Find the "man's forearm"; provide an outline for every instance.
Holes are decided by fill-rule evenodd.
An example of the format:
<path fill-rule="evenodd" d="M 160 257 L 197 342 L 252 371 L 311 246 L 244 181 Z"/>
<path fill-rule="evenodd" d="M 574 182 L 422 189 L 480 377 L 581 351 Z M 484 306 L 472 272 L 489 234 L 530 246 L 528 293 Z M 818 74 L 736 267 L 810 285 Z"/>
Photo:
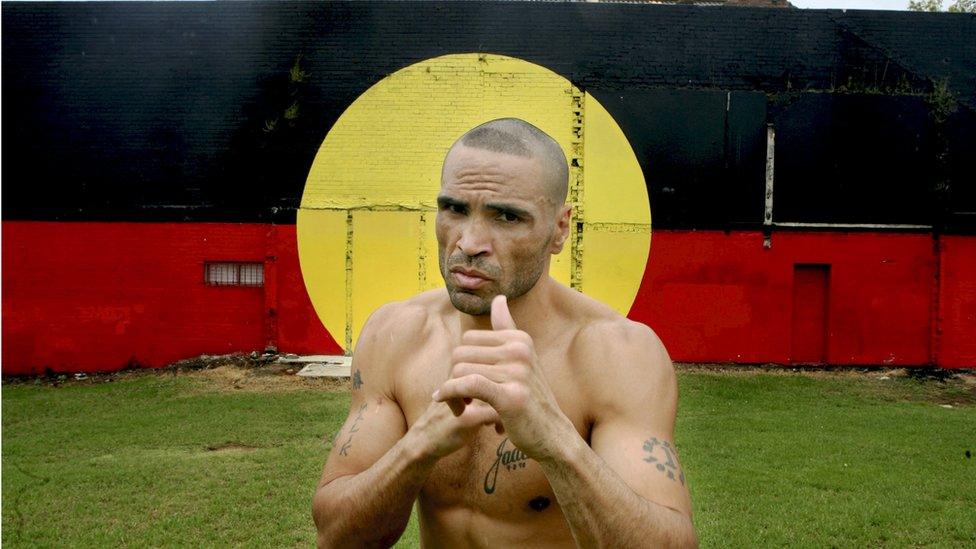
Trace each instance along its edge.
<path fill-rule="evenodd" d="M 339 547 L 390 546 L 399 538 L 408 521 L 413 503 L 436 462 L 435 458 L 423 454 L 415 437 L 408 433 L 370 467 L 359 474 L 337 478 L 317 490 L 313 502 L 313 512 L 318 531 L 318 546 Z"/>
<path fill-rule="evenodd" d="M 690 518 L 675 510 L 647 500 L 637 494 L 574 432 L 575 438 L 567 435 L 567 443 L 563 445 L 565 452 L 553 459 L 540 462 L 568 522 L 578 547 L 685 547 L 698 545 Z"/>

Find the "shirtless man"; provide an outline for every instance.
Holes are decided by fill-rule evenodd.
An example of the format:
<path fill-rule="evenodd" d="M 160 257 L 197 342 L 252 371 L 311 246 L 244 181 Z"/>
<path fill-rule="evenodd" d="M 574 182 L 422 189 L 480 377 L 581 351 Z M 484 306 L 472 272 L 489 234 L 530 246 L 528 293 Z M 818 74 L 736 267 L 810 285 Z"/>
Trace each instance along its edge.
<path fill-rule="evenodd" d="M 672 440 L 678 394 L 674 370 L 662 343 L 648 327 L 621 317 L 608 307 L 556 282 L 548 273 L 551 256 L 560 252 L 570 232 L 571 206 L 566 204 L 568 170 L 564 154 L 553 139 L 525 121 L 501 118 L 474 128 L 453 144 L 444 161 L 436 224 L 441 272 L 447 287 L 381 307 L 366 321 L 355 352 L 351 410 L 327 460 L 312 504 L 320 547 L 389 546 L 400 537 L 417 500 L 422 544 L 426 547 L 503 547 L 556 546 L 647 547 L 696 545 L 689 494 Z"/>

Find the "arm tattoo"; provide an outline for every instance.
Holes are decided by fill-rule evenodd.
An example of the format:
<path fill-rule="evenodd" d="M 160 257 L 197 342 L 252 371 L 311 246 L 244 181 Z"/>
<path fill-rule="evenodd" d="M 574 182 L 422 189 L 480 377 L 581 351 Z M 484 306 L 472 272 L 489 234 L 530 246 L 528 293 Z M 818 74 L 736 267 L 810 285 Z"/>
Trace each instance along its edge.
<path fill-rule="evenodd" d="M 484 481 L 484 490 L 486 494 L 492 494 L 495 490 L 497 478 L 500 466 L 504 466 L 509 471 L 525 468 L 528 457 L 517 448 L 513 446 L 512 450 L 506 450 L 506 445 L 510 439 L 504 438 L 496 450 L 496 460 L 486 475 Z"/>
<path fill-rule="evenodd" d="M 666 474 L 670 480 L 675 481 L 677 472 L 677 479 L 683 486 L 685 483 L 685 477 L 683 472 L 677 463 L 675 450 L 668 441 L 661 441 L 655 437 L 644 442 L 643 449 L 648 455 L 642 461 L 655 464 L 655 468 L 659 471 Z M 661 452 L 655 452 L 659 447 Z"/>
<path fill-rule="evenodd" d="M 354 391 L 360 389 L 363 385 L 363 383 L 361 375 L 360 370 L 357 369 L 353 375 L 352 382 Z"/>
<path fill-rule="evenodd" d="M 363 419 L 363 414 L 367 407 L 367 403 L 363 403 L 360 407 L 356 418 L 350 428 L 348 437 L 341 447 L 339 453 L 343 456 L 348 456 L 348 451 L 351 447 L 352 440 L 354 435 L 359 429 L 359 422 Z"/>

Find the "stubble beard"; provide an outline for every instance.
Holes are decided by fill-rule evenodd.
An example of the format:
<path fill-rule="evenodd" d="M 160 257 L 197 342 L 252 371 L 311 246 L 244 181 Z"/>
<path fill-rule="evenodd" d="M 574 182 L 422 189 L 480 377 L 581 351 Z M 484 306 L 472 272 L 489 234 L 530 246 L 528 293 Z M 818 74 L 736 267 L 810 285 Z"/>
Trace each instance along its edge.
<path fill-rule="evenodd" d="M 503 274 L 500 268 L 479 257 L 472 258 L 458 252 L 445 259 L 443 250 L 439 250 L 439 259 L 440 269 L 453 306 L 461 312 L 474 316 L 490 315 L 492 299 L 498 295 L 505 295 L 509 302 L 525 294 L 535 286 L 545 270 L 545 262 L 549 241 L 531 262 L 524 262 L 513 272 L 510 280 L 505 281 L 501 278 Z M 461 266 L 480 271 L 492 279 L 490 284 L 474 292 L 460 289 L 455 285 L 450 268 Z"/>

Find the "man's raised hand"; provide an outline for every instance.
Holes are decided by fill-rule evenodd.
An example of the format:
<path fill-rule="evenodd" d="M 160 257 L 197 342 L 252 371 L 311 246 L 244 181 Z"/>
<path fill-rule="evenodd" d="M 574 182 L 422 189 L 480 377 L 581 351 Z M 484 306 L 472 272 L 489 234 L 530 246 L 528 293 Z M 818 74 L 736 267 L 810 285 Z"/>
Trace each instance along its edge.
<path fill-rule="evenodd" d="M 509 329 L 516 330 L 516 325 L 507 306 L 507 297 L 503 295 L 498 295 L 493 298 L 491 308 L 491 322 L 493 331 L 497 331 Z M 465 406 L 473 402 L 471 397 L 449 399 L 445 401 L 451 409 L 455 416 L 460 416 L 464 412 Z M 504 431 L 504 427 L 501 422 L 495 424 L 495 431 L 501 435 Z M 452 355 L 452 370 L 457 365 L 457 361 L 453 359 L 458 355 Z M 437 393 L 435 393 L 435 400 L 439 400 L 436 397 Z M 462 353 L 461 356 L 467 356 Z M 462 339 L 462 346 L 464 342 Z"/>
<path fill-rule="evenodd" d="M 453 351 L 451 377 L 432 395 L 435 401 L 447 402 L 453 399 L 477 399 L 485 402 L 497 411 L 504 429 L 512 442 L 530 457 L 538 460 L 554 456 L 558 450 L 560 436 L 576 435 L 575 428 L 561 411 L 538 365 L 533 339 L 526 332 L 518 330 L 508 308 L 505 296 L 496 296 L 492 302 L 492 330 L 469 330 L 462 335 L 462 344 Z"/>
<path fill-rule="evenodd" d="M 456 416 L 445 406 L 438 402 L 432 402 L 424 413 L 415 423 L 415 428 L 410 432 L 422 433 L 422 446 L 427 449 L 425 453 L 436 458 L 440 458 L 454 452 L 461 447 L 469 443 L 472 437 L 484 426 L 499 423 L 498 413 L 486 403 L 475 401 L 465 406 L 462 414 Z"/>

